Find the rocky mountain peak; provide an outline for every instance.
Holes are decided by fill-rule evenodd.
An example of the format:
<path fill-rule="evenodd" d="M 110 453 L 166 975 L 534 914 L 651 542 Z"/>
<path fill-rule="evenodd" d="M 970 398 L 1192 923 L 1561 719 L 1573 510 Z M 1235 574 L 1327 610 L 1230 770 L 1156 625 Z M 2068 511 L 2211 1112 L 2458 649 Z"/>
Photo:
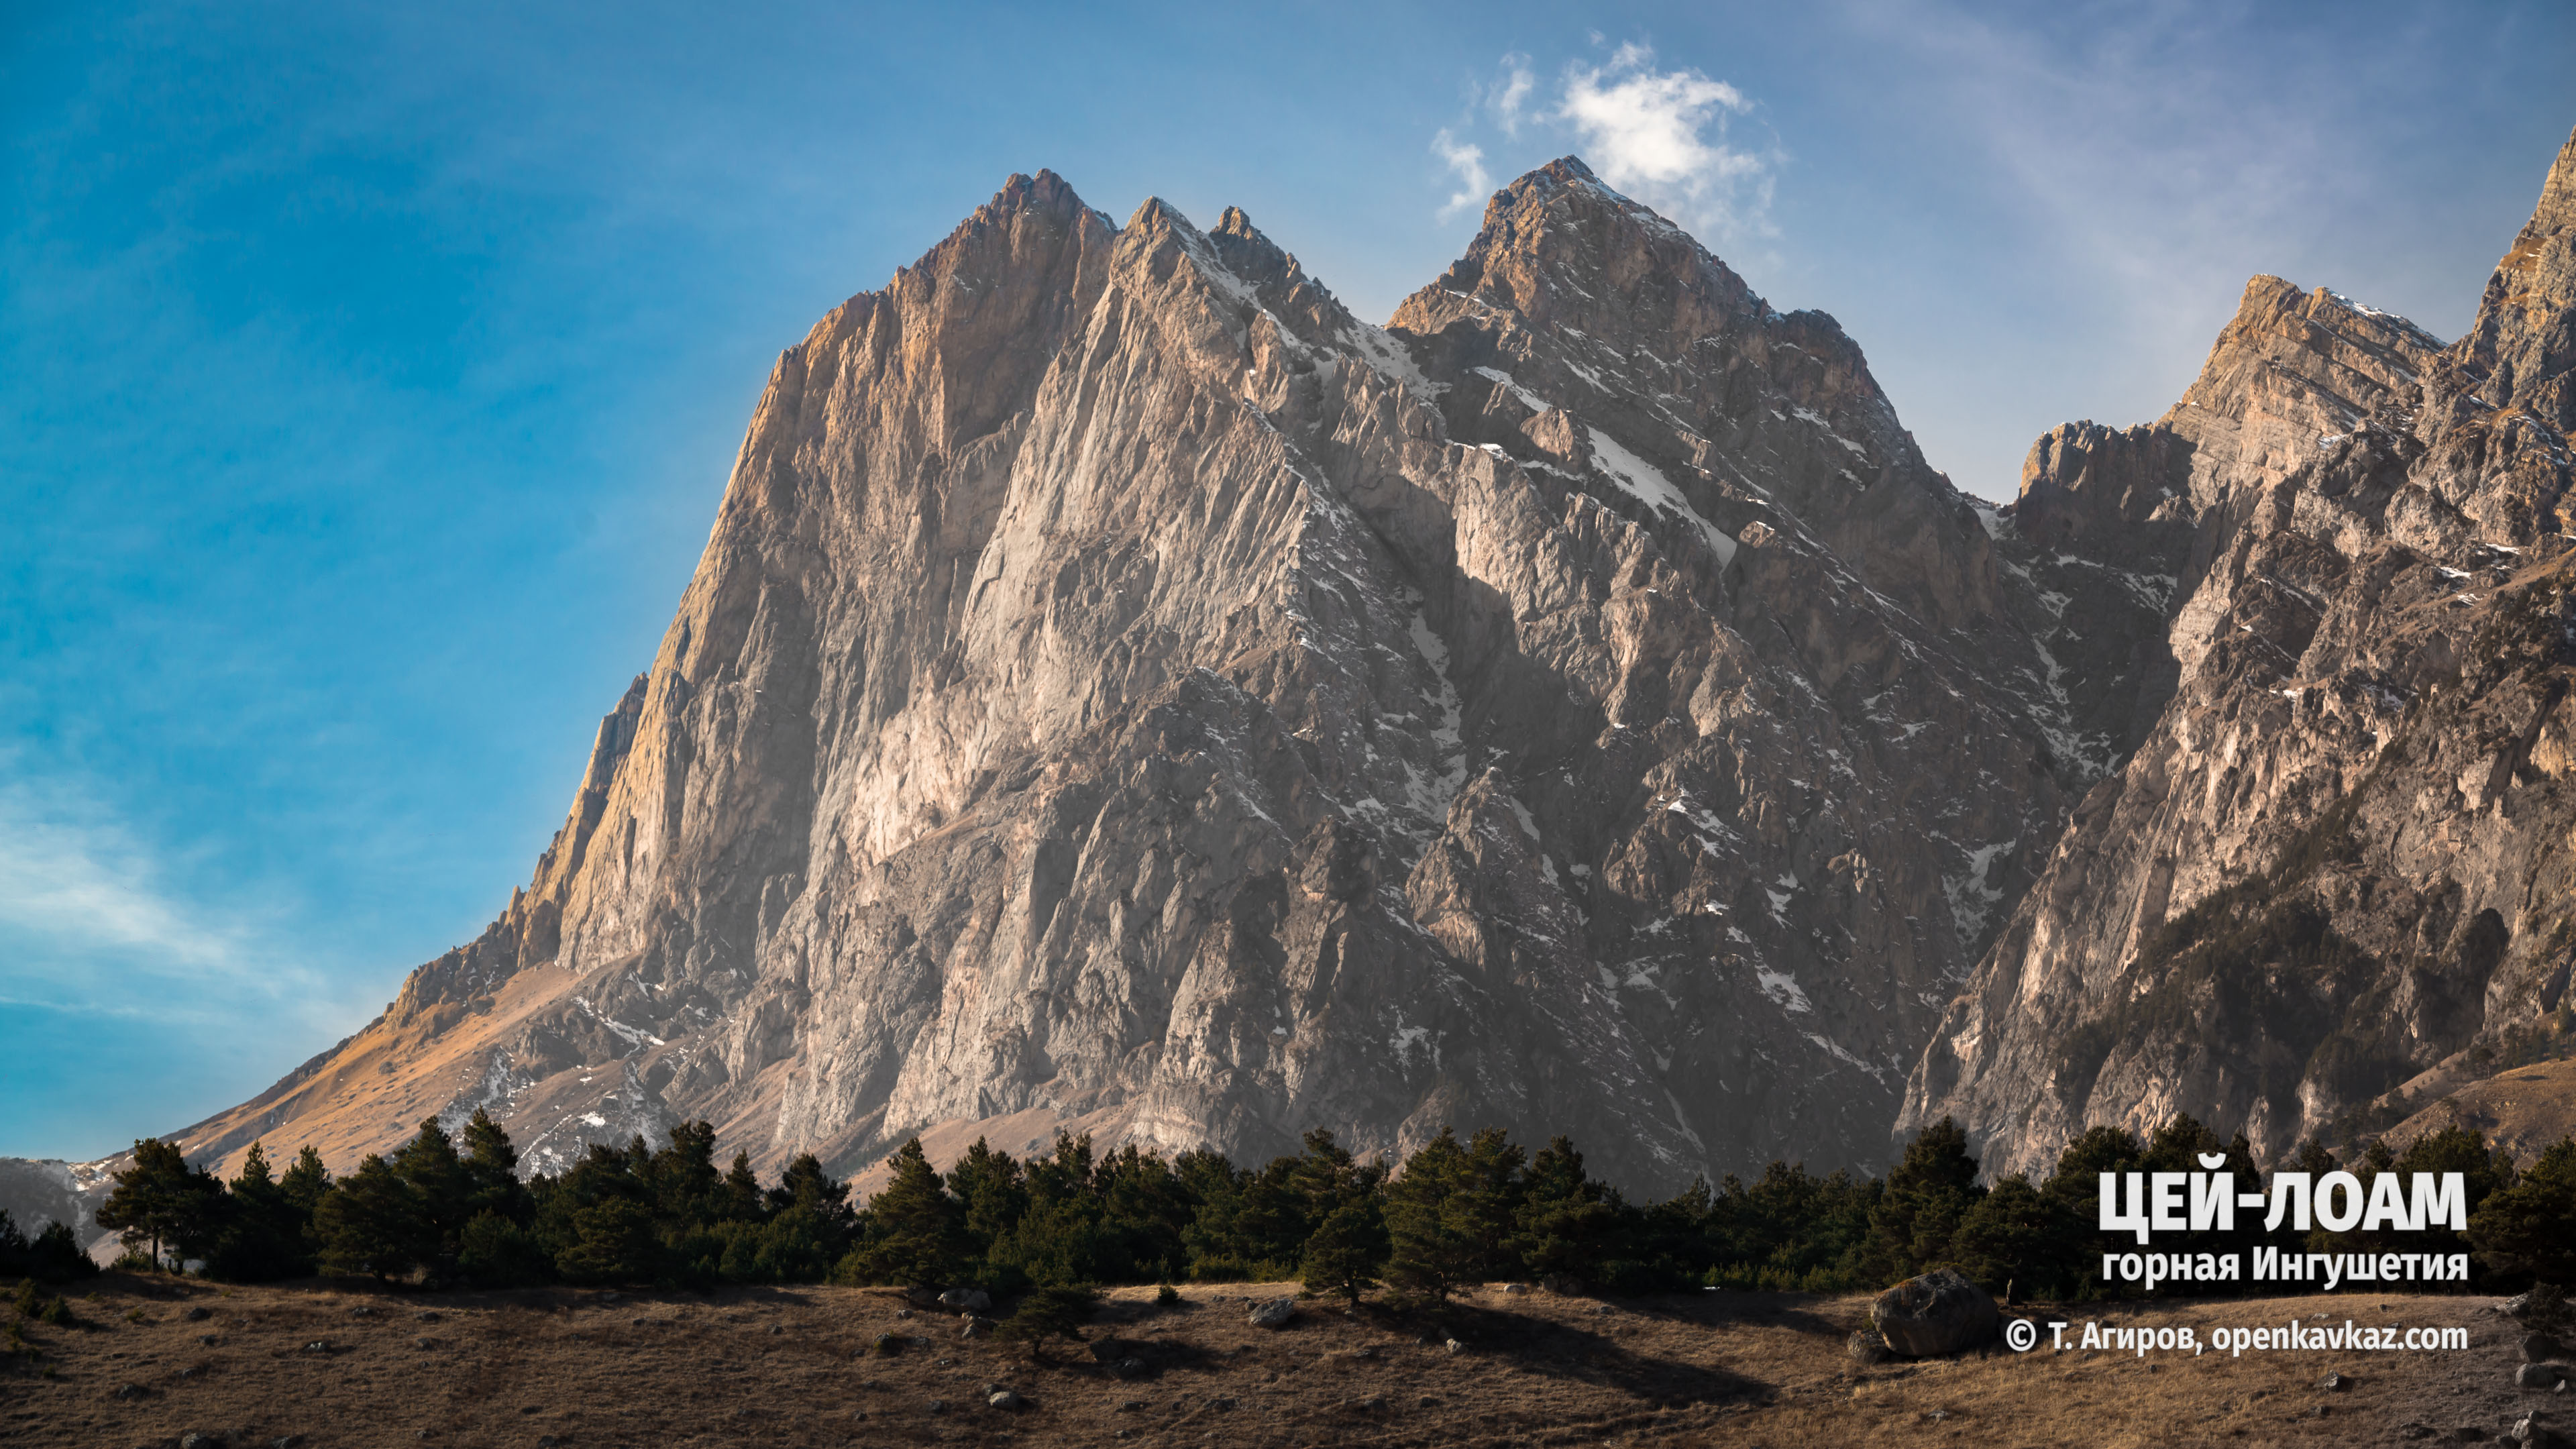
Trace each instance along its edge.
<path fill-rule="evenodd" d="M 2562 149 L 2540 206 L 2491 280 L 2474 330 L 2448 349 L 2409 322 L 2326 291 L 2257 276 L 2182 403 L 2144 428 L 2061 427 L 2034 447 L 2013 529 L 2065 553 L 2031 567 L 2077 613 L 2097 577 L 2122 581 L 2145 608 L 2090 617 L 2081 633 L 2128 703 L 2127 758 L 2080 803 L 2040 877 L 1945 1018 L 1913 1074 L 1900 1130 L 1954 1115 L 1983 1143 L 1992 1170 L 2044 1170 L 2071 1135 L 2105 1121 L 2140 1130 L 2185 1111 L 2277 1158 L 2311 1135 L 2349 1145 L 2412 1118 L 2421 1131 L 2449 1092 L 2493 1073 L 2547 1037 L 2565 994 L 2568 930 L 2553 907 L 2573 882 L 2568 783 L 2572 555 L 2561 532 L 2571 464 L 2558 412 L 2567 362 L 2567 151 Z"/>
<path fill-rule="evenodd" d="M 2477 322 L 2460 344 L 2460 362 L 2494 409 L 2507 415 L 2520 414 L 2566 438 L 2576 423 L 2576 297 L 2576 133 L 2572 133 L 2551 168 L 2533 214 L 2497 266 L 2482 295 Z"/>
<path fill-rule="evenodd" d="M 1776 314 L 1690 237 L 1567 160 L 1506 187 L 1460 269 L 1476 287 L 1417 292 L 1384 331 L 1358 320 L 1236 208 L 1205 232 L 1158 199 L 1117 228 L 1046 172 L 1011 183 L 881 291 L 856 295 L 782 355 L 750 423 L 714 532 L 649 670 L 609 716 L 558 844 L 486 935 L 414 973 L 398 1009 L 252 1103 L 186 1135 L 199 1156 L 236 1156 L 252 1136 L 309 1138 L 336 1164 L 381 1145 L 389 1123 L 490 1108 L 522 1139 L 532 1168 L 702 1116 L 767 1168 L 804 1149 L 856 1170 L 917 1132 L 942 1162 L 980 1136 L 1016 1152 L 1062 1128 L 1164 1146 L 1267 1155 L 1321 1125 L 1360 1151 L 1402 1151 L 1450 1123 L 1577 1136 L 1606 1172 L 1653 1191 L 1796 1154 L 1819 1166 L 1876 1159 L 1914 1043 L 2031 878 L 2069 798 L 2099 773 L 2031 619 L 2047 614 L 1964 499 L 1924 463 L 1853 344 L 1821 313 Z"/>

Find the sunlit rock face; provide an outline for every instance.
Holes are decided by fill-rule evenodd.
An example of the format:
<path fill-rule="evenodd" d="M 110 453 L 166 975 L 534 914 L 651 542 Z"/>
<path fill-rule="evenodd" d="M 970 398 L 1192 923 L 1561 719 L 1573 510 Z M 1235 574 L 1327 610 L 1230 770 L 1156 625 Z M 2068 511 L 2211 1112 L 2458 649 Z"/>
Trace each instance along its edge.
<path fill-rule="evenodd" d="M 384 1017 L 259 1098 L 185 1135 L 201 1160 L 312 1140 L 341 1166 L 428 1116 L 491 1108 L 540 1167 L 701 1116 L 768 1167 L 803 1149 L 855 1171 L 914 1133 L 942 1160 L 978 1134 L 1014 1151 L 1057 1130 L 1258 1157 L 1325 1126 L 1364 1152 L 1401 1152 L 1450 1123 L 1575 1136 L 1595 1169 L 1645 1192 L 1795 1156 L 1818 1166 L 1879 1161 L 1919 1049 L 2142 711 L 2166 595 L 2108 575 L 2070 603 L 2045 554 L 1926 465 L 1849 338 L 1822 313 L 1776 311 L 1689 237 L 1564 159 L 1498 192 L 1469 253 L 1378 328 L 1359 321 L 1236 210 L 1204 231 L 1157 201 L 1117 226 L 1051 174 L 1019 178 L 885 289 L 851 298 L 781 356 L 752 420 L 704 556 L 650 668 L 604 721 L 570 818 L 487 933 L 416 971 Z"/>

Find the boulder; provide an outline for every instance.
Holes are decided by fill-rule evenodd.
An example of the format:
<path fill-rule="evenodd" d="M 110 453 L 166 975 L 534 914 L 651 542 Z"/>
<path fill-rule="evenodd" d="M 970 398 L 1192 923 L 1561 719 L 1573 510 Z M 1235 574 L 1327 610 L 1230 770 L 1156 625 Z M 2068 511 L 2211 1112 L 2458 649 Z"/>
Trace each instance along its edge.
<path fill-rule="evenodd" d="M 1272 1329 L 1283 1328 L 1296 1317 L 1297 1308 L 1294 1296 L 1283 1296 L 1254 1302 L 1247 1312 L 1247 1322 L 1254 1326 Z"/>
<path fill-rule="evenodd" d="M 2569 1371 L 2565 1365 L 2545 1362 L 2522 1364 L 2517 1371 L 2515 1380 L 2517 1387 L 2528 1390 L 2546 1391 L 2555 1389 L 2566 1380 Z"/>
<path fill-rule="evenodd" d="M 992 1307 L 992 1299 L 984 1290 L 970 1288 L 955 1288 L 942 1293 L 937 1301 L 941 1307 L 963 1313 L 983 1313 Z"/>
<path fill-rule="evenodd" d="M 2556 1339 L 2548 1334 L 2535 1332 L 2526 1335 L 2521 1342 L 2521 1352 L 2526 1363 L 2539 1363 L 2560 1357 L 2564 1351 Z"/>
<path fill-rule="evenodd" d="M 1864 1365 L 1876 1365 L 1890 1358 L 1890 1351 L 1884 1338 L 1876 1330 L 1860 1329 L 1853 1332 L 1847 1341 L 1847 1352 L 1850 1358 Z"/>
<path fill-rule="evenodd" d="M 1952 1269 L 1937 1269 L 1901 1283 L 1879 1295 L 1871 1305 L 1871 1321 L 1892 1353 L 1907 1357 L 1920 1358 L 1953 1354 L 1991 1342 L 1998 1332 L 1999 1311 L 1992 1297 Z"/>
<path fill-rule="evenodd" d="M 988 1407 L 999 1410 L 1017 1410 L 1023 1406 L 1024 1401 L 1015 1391 L 1005 1388 L 989 1394 L 987 1399 Z"/>
<path fill-rule="evenodd" d="M 2556 1285 L 2541 1282 L 2524 1293 L 2508 1299 L 2499 1305 L 2499 1310 L 2515 1320 L 2535 1329 L 2554 1324 L 2563 1316 L 2565 1309 L 2564 1291 Z"/>

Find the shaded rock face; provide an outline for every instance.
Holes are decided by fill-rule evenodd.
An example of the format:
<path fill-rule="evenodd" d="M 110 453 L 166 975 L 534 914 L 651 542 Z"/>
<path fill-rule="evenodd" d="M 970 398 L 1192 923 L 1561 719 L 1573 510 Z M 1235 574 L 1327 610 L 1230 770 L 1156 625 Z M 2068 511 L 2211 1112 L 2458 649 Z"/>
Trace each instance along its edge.
<path fill-rule="evenodd" d="M 313 1139 L 337 1165 L 398 1138 L 418 1116 L 494 1110 L 539 1167 L 700 1116 L 766 1166 L 806 1149 L 849 1171 L 919 1132 L 943 1161 L 979 1133 L 1014 1151 L 1057 1130 L 1266 1156 L 1325 1126 L 1364 1152 L 1406 1150 L 1448 1123 L 1575 1135 L 1601 1170 L 1646 1190 L 1795 1155 L 1824 1166 L 1879 1158 L 1909 1063 L 2102 762 L 2033 628 L 2063 626 L 1975 508 L 1923 462 L 1850 340 L 1821 313 L 1779 314 L 1688 237 L 1562 160 L 1497 193 L 1470 253 L 1380 329 L 1358 321 L 1236 210 L 1204 232 L 1156 201 L 1117 227 L 1050 174 L 1019 178 L 885 290 L 853 297 L 781 357 L 752 421 L 704 557 L 652 665 L 604 722 L 573 811 L 526 886 L 483 937 L 417 970 L 384 1018 L 255 1100 L 184 1135 L 200 1159 Z"/>
<path fill-rule="evenodd" d="M 2111 709 L 2137 730 L 2122 767 L 2094 786 L 1912 1075 L 1899 1132 L 1954 1114 L 1982 1145 L 1989 1171 L 2046 1170 L 2067 1138 L 2096 1122 L 2141 1129 L 2183 1110 L 2279 1155 L 2312 1133 L 2343 1141 L 2382 1129 L 2558 1035 L 2575 932 L 2566 913 L 2576 801 L 2567 682 L 2576 659 L 2576 604 L 2569 600 L 2570 367 L 2576 348 L 2576 138 L 2550 171 L 2539 208 L 2491 278 L 2470 335 L 2445 348 L 2399 318 L 2259 277 L 2183 403 L 2145 429 L 2059 428 L 2034 448 L 2011 525 L 2020 542 L 2052 552 L 2051 592 L 2088 571 L 2171 586 L 2152 634 L 2093 628 L 2076 667 L 2121 682 Z"/>

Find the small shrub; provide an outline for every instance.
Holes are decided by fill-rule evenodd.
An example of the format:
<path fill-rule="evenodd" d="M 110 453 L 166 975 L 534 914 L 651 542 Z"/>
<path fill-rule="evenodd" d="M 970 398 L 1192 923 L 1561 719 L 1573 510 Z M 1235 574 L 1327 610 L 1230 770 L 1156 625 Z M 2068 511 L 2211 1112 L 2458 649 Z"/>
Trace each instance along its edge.
<path fill-rule="evenodd" d="M 1079 1341 L 1084 1337 L 1079 1326 L 1088 1320 L 1100 1294 L 1090 1286 L 1051 1286 L 1035 1289 L 1022 1299 L 1015 1312 L 996 1329 L 996 1337 L 1027 1343 L 1034 1349 L 1042 1350 L 1046 1340 L 1059 1337 Z"/>
<path fill-rule="evenodd" d="M 1181 1300 L 1181 1296 L 1173 1285 L 1167 1282 L 1158 1286 L 1154 1301 L 1158 1307 L 1168 1307 L 1178 1304 Z"/>
<path fill-rule="evenodd" d="M 22 1321 L 37 1321 L 60 1327 L 73 1326 L 77 1321 L 67 1301 L 59 1296 L 42 1294 L 32 1279 L 22 1279 L 16 1289 L 13 1304 Z"/>

